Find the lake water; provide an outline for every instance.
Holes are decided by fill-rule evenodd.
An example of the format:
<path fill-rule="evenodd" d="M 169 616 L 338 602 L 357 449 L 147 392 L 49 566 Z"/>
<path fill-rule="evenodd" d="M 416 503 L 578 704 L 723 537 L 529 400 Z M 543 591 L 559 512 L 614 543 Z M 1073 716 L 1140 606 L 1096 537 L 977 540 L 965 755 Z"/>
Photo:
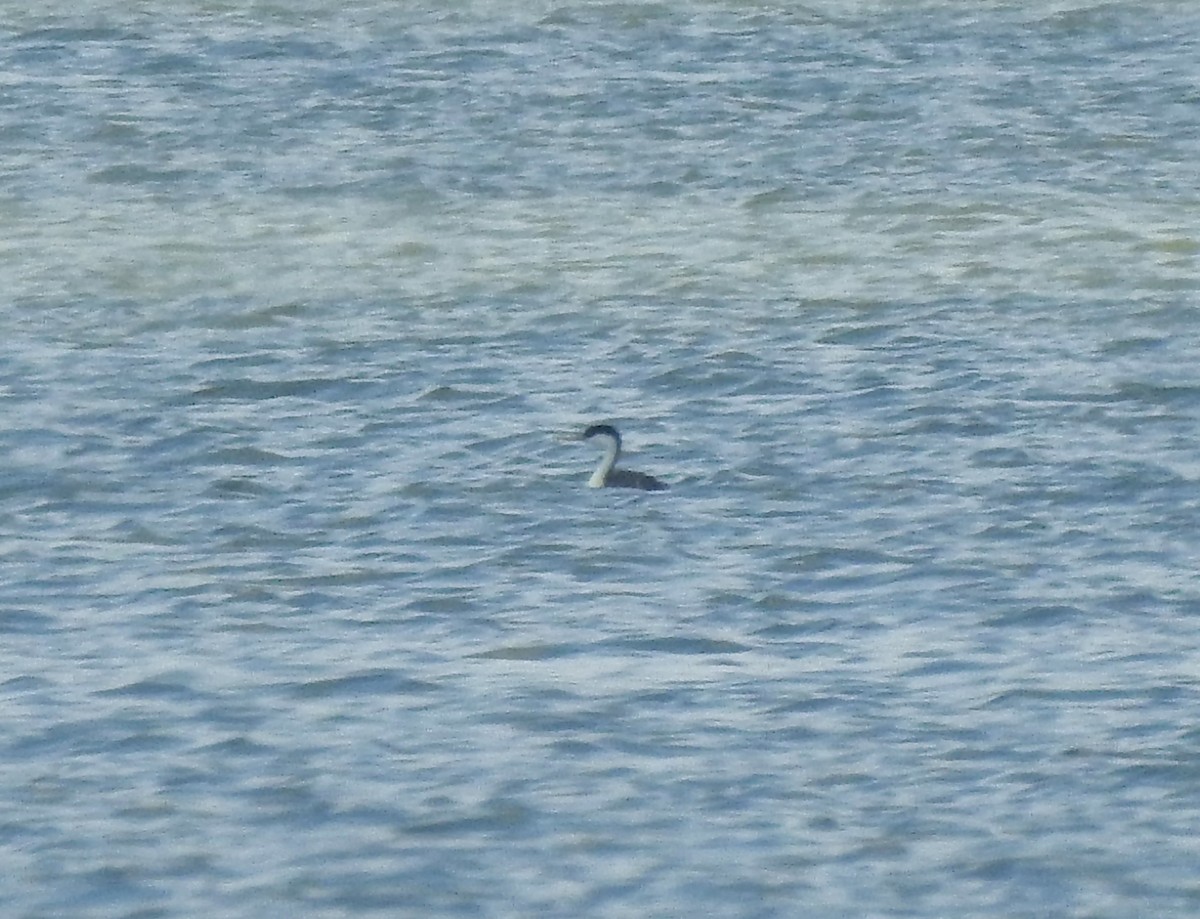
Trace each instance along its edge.
<path fill-rule="evenodd" d="M 0 5 L 0 906 L 5 917 L 1052 917 L 1196 916 L 1200 909 L 1200 11 L 1192 2 L 781 2 L 684 0 L 678 3 L 472 0 L 437 13 L 411 2 L 107 2 Z M 599 453 L 562 435 L 599 420 L 622 427 L 629 465 L 671 482 L 656 494 L 584 486 Z"/>

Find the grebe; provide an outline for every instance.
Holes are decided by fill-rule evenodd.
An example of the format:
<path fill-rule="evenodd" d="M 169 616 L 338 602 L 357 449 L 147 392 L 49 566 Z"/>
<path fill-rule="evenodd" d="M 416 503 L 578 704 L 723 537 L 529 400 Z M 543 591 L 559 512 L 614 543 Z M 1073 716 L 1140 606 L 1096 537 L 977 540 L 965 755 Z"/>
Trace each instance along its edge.
<path fill-rule="evenodd" d="M 656 477 L 640 472 L 614 468 L 620 455 L 621 437 L 616 428 L 607 424 L 596 424 L 588 427 L 580 437 L 585 440 L 599 436 L 605 443 L 605 451 L 604 455 L 587 483 L 589 487 L 623 487 L 652 491 L 667 490 L 668 485 Z"/>

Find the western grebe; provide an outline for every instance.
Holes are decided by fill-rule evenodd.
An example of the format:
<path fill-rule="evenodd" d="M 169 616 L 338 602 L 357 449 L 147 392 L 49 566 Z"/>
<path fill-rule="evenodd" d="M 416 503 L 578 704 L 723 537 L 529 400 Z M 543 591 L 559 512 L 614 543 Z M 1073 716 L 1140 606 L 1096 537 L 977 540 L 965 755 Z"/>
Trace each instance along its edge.
<path fill-rule="evenodd" d="M 589 480 L 587 484 L 591 487 L 624 487 L 651 491 L 666 490 L 668 485 L 656 477 L 640 472 L 614 468 L 620 455 L 621 437 L 616 428 L 607 424 L 596 424 L 588 427 L 580 437 L 585 440 L 595 437 L 601 438 L 605 444 L 605 453 Z"/>

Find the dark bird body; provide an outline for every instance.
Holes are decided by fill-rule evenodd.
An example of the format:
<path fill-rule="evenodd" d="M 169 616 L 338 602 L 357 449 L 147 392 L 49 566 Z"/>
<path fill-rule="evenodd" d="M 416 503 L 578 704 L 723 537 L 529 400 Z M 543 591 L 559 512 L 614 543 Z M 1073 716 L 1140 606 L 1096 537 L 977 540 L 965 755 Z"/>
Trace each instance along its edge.
<path fill-rule="evenodd" d="M 582 439 L 598 438 L 605 443 L 605 453 L 599 464 L 588 481 L 589 487 L 620 487 L 651 491 L 667 490 L 668 485 L 660 479 L 642 472 L 614 468 L 621 451 L 621 437 L 616 428 L 607 424 L 590 425 L 582 434 Z"/>

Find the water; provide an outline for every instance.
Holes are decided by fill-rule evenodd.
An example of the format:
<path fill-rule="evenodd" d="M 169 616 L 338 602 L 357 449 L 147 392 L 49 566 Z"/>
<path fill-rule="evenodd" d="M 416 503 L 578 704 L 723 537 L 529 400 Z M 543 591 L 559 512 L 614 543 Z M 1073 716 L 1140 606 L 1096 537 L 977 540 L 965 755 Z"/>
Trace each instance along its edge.
<path fill-rule="evenodd" d="M 1200 13 L 1189 3 L 471 3 L 433 14 L 413 4 L 6 4 L 0 17 L 0 385 L 4 414 L 0 484 L 0 907 L 11 917 L 488 916 L 1194 916 L 1200 908 L 1200 704 L 1197 293 L 1200 288 Z M 623 426 L 630 465 L 672 482 L 655 496 L 583 488 L 597 454 L 556 435 L 598 419 Z"/>

